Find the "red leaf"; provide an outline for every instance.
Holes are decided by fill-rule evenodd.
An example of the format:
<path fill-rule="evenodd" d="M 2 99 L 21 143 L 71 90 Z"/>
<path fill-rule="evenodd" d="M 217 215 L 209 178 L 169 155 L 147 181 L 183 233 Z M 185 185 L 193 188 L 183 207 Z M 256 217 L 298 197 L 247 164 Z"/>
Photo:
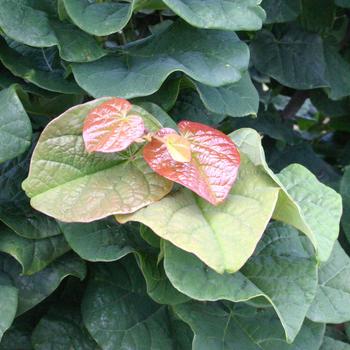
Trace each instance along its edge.
<path fill-rule="evenodd" d="M 83 137 L 87 151 L 90 152 L 105 152 L 105 153 L 122 151 L 132 144 L 137 139 L 141 137 L 144 133 L 145 128 L 143 120 L 140 116 L 131 114 L 132 105 L 126 100 L 119 98 L 114 98 L 103 103 L 91 111 L 85 120 L 83 130 Z"/>
<path fill-rule="evenodd" d="M 167 149 L 166 145 L 158 139 L 154 139 L 144 147 L 144 157 L 146 161 L 153 170 L 159 174 L 190 189 L 214 205 L 223 202 L 229 193 L 237 176 L 240 160 L 240 155 L 233 141 L 227 136 L 221 132 L 205 125 L 198 123 L 187 121 L 182 121 L 179 125 L 180 134 L 190 141 L 191 145 L 192 158 L 190 162 L 178 162 L 173 159 Z M 157 137 L 164 138 L 165 136 L 176 132 L 171 129 L 161 129 L 156 134 Z"/>

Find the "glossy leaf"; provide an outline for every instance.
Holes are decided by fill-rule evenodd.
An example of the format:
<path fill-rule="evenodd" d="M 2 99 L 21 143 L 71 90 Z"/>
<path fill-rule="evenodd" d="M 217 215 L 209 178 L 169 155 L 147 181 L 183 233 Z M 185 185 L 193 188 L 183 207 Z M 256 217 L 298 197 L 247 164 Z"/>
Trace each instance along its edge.
<path fill-rule="evenodd" d="M 306 321 L 293 344 L 285 343 L 283 331 L 278 319 L 273 311 L 267 309 L 259 312 L 256 309 L 246 306 L 239 305 L 235 307 L 229 304 L 226 309 L 217 304 L 209 303 L 205 304 L 192 302 L 192 303 L 181 304 L 174 307 L 175 311 L 181 319 L 190 325 L 195 334 L 192 350 L 228 350 L 235 349 L 244 350 L 248 349 L 277 350 L 297 350 L 301 349 L 314 350 L 318 350 L 322 341 L 325 328 L 324 324 L 318 324 Z"/>
<path fill-rule="evenodd" d="M 19 315 L 30 309 L 39 303 L 51 294 L 59 285 L 64 278 L 70 275 L 74 276 L 80 279 L 84 279 L 86 272 L 86 268 L 84 262 L 77 257 L 73 255 L 68 254 L 55 261 L 43 270 L 31 276 L 27 276 L 21 275 L 21 267 L 16 261 L 7 255 L 0 254 L 0 270 L 9 275 L 18 291 L 19 295 L 17 315 Z"/>
<path fill-rule="evenodd" d="M 192 161 L 182 162 L 176 161 L 168 149 L 167 145 L 155 138 L 148 144 L 144 148 L 143 152 L 145 160 L 154 171 L 170 180 L 177 182 L 192 190 L 212 204 L 217 205 L 224 202 L 232 187 L 236 179 L 240 162 L 239 152 L 231 139 L 221 132 L 202 124 L 187 121 L 183 121 L 178 125 L 180 134 L 190 142 Z M 159 138 L 163 138 L 167 139 L 169 135 L 173 135 L 174 131 L 167 129 L 162 129 L 155 134 Z M 185 156 L 184 160 L 189 160 Z"/>
<path fill-rule="evenodd" d="M 149 95 L 157 91 L 170 74 L 177 71 L 183 72 L 194 80 L 210 86 L 221 86 L 239 81 L 248 67 L 249 57 L 248 47 L 233 33 L 226 32 L 195 29 L 181 22 L 177 22 L 161 32 L 124 50 L 122 55 L 115 56 L 111 55 L 91 63 L 77 64 L 72 65 L 74 75 L 79 85 L 90 94 L 95 97 L 110 96 L 118 96 L 124 98 L 130 98 Z M 215 75 L 210 73 L 215 70 Z M 183 40 L 178 40 L 179 36 Z"/>
<path fill-rule="evenodd" d="M 133 257 L 129 256 L 117 263 L 103 264 L 96 264 L 82 303 L 82 312 L 84 323 L 92 336 L 103 350 L 125 349 L 130 348 L 150 350 L 176 350 L 172 336 L 168 314 L 164 306 L 157 304 L 148 297 L 142 276 Z"/>
<path fill-rule="evenodd" d="M 8 275 L 0 271 L 0 312 L 1 316 L 0 321 L 0 342 L 4 333 L 11 325 L 15 317 L 17 309 L 18 299 L 18 292 L 13 283 Z"/>
<path fill-rule="evenodd" d="M 81 318 L 80 309 L 63 305 L 58 305 L 60 306 L 53 307 L 39 322 L 32 335 L 32 342 L 35 350 L 46 350 L 49 348 L 53 348 L 56 350 L 65 350 L 69 349 L 82 350 L 100 350 L 98 346 L 88 333 L 83 324 Z"/>
<path fill-rule="evenodd" d="M 0 163 L 10 159 L 14 158 L 22 153 L 30 146 L 32 134 L 32 130 L 29 118 L 16 92 L 16 87 L 12 86 L 7 89 L 0 91 L 0 105 L 2 106 L 0 112 Z"/>
<path fill-rule="evenodd" d="M 144 123 L 142 117 L 132 112 L 132 105 L 126 100 L 117 98 L 113 98 L 97 106 L 97 107 L 90 111 L 84 122 L 83 135 L 85 146 L 88 152 L 101 152 L 106 153 L 119 152 L 126 149 L 128 147 L 137 139 L 144 135 L 145 129 Z"/>
<path fill-rule="evenodd" d="M 4 225 L 0 225 L 0 251 L 7 253 L 15 258 L 22 266 L 22 273 L 25 274 L 30 275 L 42 270 L 53 261 L 70 250 L 70 249 L 63 236 L 63 235 L 36 240 L 28 239 L 21 237 L 9 228 Z"/>
<path fill-rule="evenodd" d="M 316 293 L 317 283 L 317 268 L 312 251 L 308 245 L 307 238 L 298 235 L 298 231 L 289 226 L 279 223 L 273 223 L 269 227 L 260 241 L 254 254 L 247 262 L 240 271 L 233 274 L 219 274 L 209 268 L 194 256 L 177 248 L 169 243 L 165 243 L 164 254 L 164 263 L 165 271 L 170 281 L 178 290 L 194 299 L 204 301 L 228 300 L 234 302 L 252 300 L 253 304 L 256 298 L 262 297 L 273 306 L 281 321 L 288 341 L 293 341 L 301 327 L 308 309 L 311 304 Z"/>
<path fill-rule="evenodd" d="M 158 235 L 184 250 L 193 253 L 218 273 L 238 271 L 252 254 L 266 227 L 271 217 L 276 204 L 279 189 L 260 167 L 254 166 L 245 155 L 241 153 L 241 164 L 237 180 L 225 202 L 218 206 L 214 206 L 187 189 L 183 188 L 148 206 L 130 215 L 118 215 L 117 220 L 123 223 L 129 221 L 138 221 L 148 226 Z"/>
<path fill-rule="evenodd" d="M 204 1 L 198 0 L 163 0 L 166 5 L 179 16 L 195 27 L 206 28 L 229 30 L 235 31 L 242 30 L 256 30 L 260 29 L 265 18 L 265 14 L 261 7 L 257 6 L 260 4 L 260 0 L 232 0 L 228 1 L 222 0 L 208 0 Z"/>
<path fill-rule="evenodd" d="M 264 151 L 261 144 L 261 137 L 257 132 L 251 129 L 240 129 L 230 135 L 240 150 L 248 155 L 251 161 L 257 166 L 262 166 L 264 170 L 281 190 L 273 216 L 274 219 L 285 222 L 297 228 L 308 236 L 316 249 L 319 261 L 325 261 L 329 258 L 334 244 L 339 234 L 339 223 L 342 211 L 341 198 L 334 190 L 320 183 L 312 173 L 302 166 L 297 164 L 293 164 L 284 169 L 281 173 L 276 176 L 267 165 L 265 158 Z"/>
<path fill-rule="evenodd" d="M 31 207 L 28 199 L 21 187 L 22 181 L 27 177 L 30 159 L 34 145 L 32 145 L 31 149 L 21 156 L 0 165 L 0 221 L 2 221 L 20 236 L 29 239 L 40 239 L 55 236 L 61 234 L 58 224 L 55 220 L 38 212 Z"/>
<path fill-rule="evenodd" d="M 164 137 L 164 142 L 167 150 L 171 157 L 174 161 L 182 163 L 186 163 L 190 162 L 192 158 L 191 147 L 191 142 L 184 137 L 175 133 L 170 133 L 165 136 Z"/>
<path fill-rule="evenodd" d="M 308 312 L 307 317 L 315 322 L 336 323 L 341 323 L 350 319 L 350 287 L 349 283 L 350 279 L 350 258 L 343 250 L 338 242 L 337 242 L 334 247 L 332 254 L 329 260 L 320 267 L 319 272 L 319 284 L 316 296 Z"/>
<path fill-rule="evenodd" d="M 117 213 L 129 213 L 163 197 L 172 189 L 172 183 L 154 173 L 147 165 L 137 147 L 122 153 L 107 154 L 101 153 L 87 154 L 82 135 L 83 123 L 89 112 L 102 103 L 111 98 L 104 98 L 73 107 L 50 123 L 42 134 L 34 151 L 28 178 L 23 183 L 23 188 L 31 199 L 31 205 L 38 210 L 62 221 L 88 222 Z M 142 117 L 147 128 L 151 131 L 155 131 L 160 128 L 160 124 L 149 114 L 139 107 L 133 106 L 132 112 L 136 113 Z"/>
<path fill-rule="evenodd" d="M 139 241 L 143 241 L 138 237 L 138 227 L 134 227 L 133 225 L 118 225 L 113 218 L 107 218 L 107 219 L 96 221 L 89 223 L 60 223 L 60 226 L 69 245 L 76 253 L 84 259 L 90 261 L 111 261 L 118 260 L 128 254 L 133 252 L 142 245 Z"/>

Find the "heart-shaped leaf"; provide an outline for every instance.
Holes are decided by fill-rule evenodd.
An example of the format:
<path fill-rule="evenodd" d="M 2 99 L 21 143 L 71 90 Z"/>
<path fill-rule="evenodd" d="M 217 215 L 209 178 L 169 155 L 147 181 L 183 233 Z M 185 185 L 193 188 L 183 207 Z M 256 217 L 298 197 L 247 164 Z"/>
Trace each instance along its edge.
<path fill-rule="evenodd" d="M 173 184 L 152 171 L 143 159 L 141 151 L 138 146 L 134 145 L 124 152 L 114 153 L 87 153 L 82 134 L 84 121 L 90 111 L 112 98 L 102 98 L 71 108 L 50 123 L 42 133 L 33 154 L 28 178 L 21 185 L 30 199 L 32 207 L 50 216 L 66 222 L 88 222 L 118 213 L 130 213 L 160 199 L 170 192 Z M 154 133 L 161 128 L 161 124 L 145 110 L 133 104 L 131 112 L 141 116 L 147 129 Z"/>
<path fill-rule="evenodd" d="M 144 133 L 145 127 L 142 117 L 134 114 L 127 114 L 132 110 L 132 105 L 127 100 L 119 98 L 114 98 L 103 103 L 92 110 L 84 121 L 83 136 L 86 148 L 88 152 L 102 152 L 106 153 L 122 151 L 132 144 L 136 139 L 141 137 Z"/>
<path fill-rule="evenodd" d="M 190 189 L 214 205 L 223 202 L 229 193 L 237 176 L 240 160 L 240 155 L 233 141 L 227 136 L 221 132 L 205 125 L 198 123 L 187 121 L 182 121 L 179 125 L 179 133 L 191 143 L 192 158 L 190 162 L 179 162 L 174 160 L 166 145 L 158 139 L 166 136 L 174 132 L 170 129 L 163 129 L 158 131 L 155 138 L 148 144 L 144 148 L 144 157 L 146 161 L 153 170 L 159 174 Z"/>

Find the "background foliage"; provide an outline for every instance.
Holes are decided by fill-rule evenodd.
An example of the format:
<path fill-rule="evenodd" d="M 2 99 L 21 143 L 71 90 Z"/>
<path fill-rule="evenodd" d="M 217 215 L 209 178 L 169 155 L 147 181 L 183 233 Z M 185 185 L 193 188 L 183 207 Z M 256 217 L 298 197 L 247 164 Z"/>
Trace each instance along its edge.
<path fill-rule="evenodd" d="M 81 0 L 0 0 L 0 350 L 78 349 L 197 350 L 235 349 L 246 350 L 261 349 L 350 350 L 350 341 L 350 12 L 350 0 L 226 0 L 131 0 L 127 1 Z M 165 218 L 176 213 L 172 196 L 119 221 L 134 221 L 121 225 L 111 217 L 87 223 L 62 223 L 32 208 L 21 186 L 28 175 L 30 158 L 41 132 L 49 122 L 72 106 L 105 96 L 117 96 L 129 99 L 155 116 L 162 125 L 172 127 L 175 121 L 190 120 L 208 124 L 230 134 L 241 150 L 256 150 L 244 161 L 247 167 L 256 167 L 256 178 L 241 183 L 236 192 L 244 199 L 261 190 L 254 212 L 243 200 L 237 205 L 248 223 L 264 226 L 274 210 L 274 217 L 252 255 L 246 246 L 216 248 L 208 235 L 207 245 L 194 255 L 179 248 L 187 238 L 170 236 Z M 230 234 L 246 232 L 233 221 L 225 221 L 217 232 L 239 241 L 242 236 Z M 341 193 L 344 209 L 338 242 L 337 214 L 340 208 L 334 193 L 315 179 Z M 202 204 L 194 199 L 183 189 L 173 195 L 203 211 Z M 194 219 L 174 216 L 175 224 L 193 233 Z M 41 209 L 64 207 L 58 192 L 55 198 L 49 197 Z M 236 267 L 226 260 L 233 248 L 244 256 Z M 301 209 L 299 215 L 286 215 L 285 208 L 296 204 Z M 48 163 L 55 147 L 41 153 Z M 60 129 L 71 127 L 67 113 Z M 68 214 L 77 214 L 71 204 Z M 240 269 L 233 274 L 219 272 Z M 90 214 L 83 206 L 81 215 Z M 59 172 L 56 181 L 64 181 Z M 202 233 L 210 232 L 204 224 Z M 36 181 L 37 188 L 46 184 Z M 224 221 L 213 221 L 214 227 Z M 252 129 L 264 136 L 262 140 Z"/>

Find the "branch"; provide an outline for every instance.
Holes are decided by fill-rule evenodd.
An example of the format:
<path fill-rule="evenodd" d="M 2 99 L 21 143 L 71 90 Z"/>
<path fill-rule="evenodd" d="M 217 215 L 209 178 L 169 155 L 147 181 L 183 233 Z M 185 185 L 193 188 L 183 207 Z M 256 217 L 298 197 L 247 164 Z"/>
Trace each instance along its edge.
<path fill-rule="evenodd" d="M 296 91 L 287 105 L 281 113 L 283 119 L 285 120 L 294 119 L 296 114 L 300 109 L 304 103 L 305 101 L 309 96 L 309 92 L 307 91 Z"/>

